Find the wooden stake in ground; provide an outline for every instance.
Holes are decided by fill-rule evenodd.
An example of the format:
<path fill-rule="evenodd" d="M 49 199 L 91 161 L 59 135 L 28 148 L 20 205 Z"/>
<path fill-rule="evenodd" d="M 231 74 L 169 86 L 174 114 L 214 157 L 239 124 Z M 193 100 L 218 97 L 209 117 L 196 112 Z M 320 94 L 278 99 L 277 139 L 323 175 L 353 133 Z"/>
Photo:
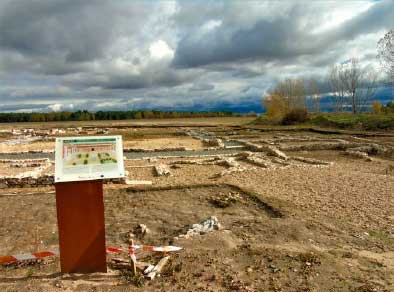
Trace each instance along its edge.
<path fill-rule="evenodd" d="M 135 252 L 134 243 L 132 239 L 128 240 L 130 241 L 129 253 L 130 259 L 131 270 L 132 270 L 134 277 L 137 274 L 136 269 L 136 259 Z"/>

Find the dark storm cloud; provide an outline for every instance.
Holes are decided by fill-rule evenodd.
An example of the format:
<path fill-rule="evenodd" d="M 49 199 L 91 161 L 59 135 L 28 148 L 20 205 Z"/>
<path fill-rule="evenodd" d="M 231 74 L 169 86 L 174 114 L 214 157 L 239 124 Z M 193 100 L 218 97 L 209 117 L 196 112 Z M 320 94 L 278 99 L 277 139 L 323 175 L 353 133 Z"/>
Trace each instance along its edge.
<path fill-rule="evenodd" d="M 286 61 L 305 55 L 313 56 L 322 54 L 342 40 L 351 40 L 361 34 L 375 32 L 385 28 L 391 28 L 394 24 L 394 6 L 392 1 L 386 1 L 376 4 L 365 12 L 346 22 L 338 28 L 334 28 L 327 32 L 315 34 L 311 33 L 315 24 L 313 20 L 305 25 L 304 21 L 312 11 L 307 6 L 299 5 L 293 6 L 287 14 L 279 16 L 275 19 L 265 19 L 259 20 L 249 28 L 232 31 L 233 27 L 227 25 L 228 19 L 223 15 L 223 24 L 204 34 L 186 34 L 179 42 L 173 63 L 176 67 L 197 67 L 217 63 L 242 61 L 259 59 L 265 61 L 281 60 Z"/>
<path fill-rule="evenodd" d="M 189 88 L 189 92 L 200 91 L 207 91 L 212 90 L 216 87 L 212 84 L 206 83 L 196 83 L 191 87 Z"/>
<path fill-rule="evenodd" d="M 19 110 L 27 111 L 32 110 L 43 109 L 47 108 L 48 105 L 46 104 L 20 104 L 18 105 L 0 105 L 0 112 L 5 112 L 10 111 L 14 112 L 15 111 L 21 111 Z"/>
<path fill-rule="evenodd" d="M 63 59 L 67 62 L 81 62 L 93 60 L 102 56 L 107 46 L 117 35 L 122 20 L 125 16 L 119 6 L 114 2 L 97 0 L 89 1 L 60 0 L 18 1 L 4 1 L 0 8 L 0 48 L 20 53 L 22 55 L 55 57 Z"/>
<path fill-rule="evenodd" d="M 71 78 L 65 82 L 70 86 L 87 87 L 100 87 L 104 89 L 123 90 L 131 90 L 147 88 L 164 87 L 173 87 L 191 81 L 200 75 L 199 70 L 176 70 L 162 64 L 154 64 L 142 70 L 138 74 L 122 71 L 107 71 L 107 73 L 94 74 L 93 72 L 79 75 L 75 78 Z"/>
<path fill-rule="evenodd" d="M 374 56 L 378 34 L 393 25 L 394 14 L 393 1 L 382 1 L 369 6 L 370 2 L 332 1 L 307 2 L 285 1 L 166 1 L 90 0 L 0 0 L 0 111 L 19 110 L 43 110 L 60 109 L 68 107 L 75 109 L 129 109 L 154 107 L 172 109 L 200 108 L 222 106 L 229 108 L 245 103 L 260 104 L 260 98 L 278 80 L 291 76 L 323 76 L 329 66 L 349 58 L 349 54 L 360 54 L 360 62 L 367 63 Z M 337 10 L 348 16 L 345 21 L 321 31 L 313 30 L 331 19 L 331 10 Z M 366 8 L 352 13 L 353 6 Z"/>

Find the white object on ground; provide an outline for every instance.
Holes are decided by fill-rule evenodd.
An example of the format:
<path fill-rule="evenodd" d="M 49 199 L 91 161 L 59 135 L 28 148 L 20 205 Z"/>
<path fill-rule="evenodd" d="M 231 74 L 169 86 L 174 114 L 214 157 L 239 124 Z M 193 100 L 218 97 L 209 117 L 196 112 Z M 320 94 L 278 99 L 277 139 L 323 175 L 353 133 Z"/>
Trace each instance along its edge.
<path fill-rule="evenodd" d="M 157 175 L 160 176 L 170 175 L 170 171 L 168 166 L 164 164 L 160 164 L 156 166 L 155 165 L 155 170 Z"/>
<path fill-rule="evenodd" d="M 189 230 L 184 234 L 179 235 L 178 238 L 189 238 L 193 236 L 207 233 L 216 230 L 220 230 L 221 226 L 216 216 L 211 216 L 211 217 L 203 221 L 198 224 L 193 224 Z"/>

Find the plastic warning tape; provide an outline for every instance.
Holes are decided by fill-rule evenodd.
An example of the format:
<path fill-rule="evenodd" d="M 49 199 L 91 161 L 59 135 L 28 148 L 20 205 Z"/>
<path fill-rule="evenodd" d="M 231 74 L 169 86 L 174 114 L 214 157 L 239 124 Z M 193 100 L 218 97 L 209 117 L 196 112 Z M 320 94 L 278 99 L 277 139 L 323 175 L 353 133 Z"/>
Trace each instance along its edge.
<path fill-rule="evenodd" d="M 0 264 L 8 264 L 20 262 L 24 261 L 41 259 L 46 257 L 59 256 L 59 250 L 57 249 L 47 251 L 41 251 L 33 253 L 29 253 L 21 254 L 6 256 L 0 256 Z M 107 247 L 106 250 L 107 253 L 127 253 L 131 256 L 134 261 L 135 259 L 135 253 L 136 249 L 142 249 L 145 251 L 168 252 L 172 252 L 181 250 L 181 247 L 171 246 L 160 246 L 138 245 L 131 245 L 128 249 L 124 249 L 113 247 Z"/>
<path fill-rule="evenodd" d="M 1 256 L 0 259 L 0 264 L 8 264 L 25 261 L 41 259 L 47 257 L 55 256 L 59 255 L 59 251 L 56 249 L 49 251 L 43 251 L 32 253 L 21 254 L 8 256 Z"/>
<path fill-rule="evenodd" d="M 133 245 L 129 247 L 131 247 L 133 248 L 133 250 L 139 249 L 143 249 L 145 251 L 168 252 L 173 252 L 178 251 L 182 249 L 181 247 L 171 246 L 159 246 L 139 245 Z M 107 252 L 120 253 L 130 253 L 130 248 L 128 250 L 120 248 L 112 247 L 107 247 Z"/>

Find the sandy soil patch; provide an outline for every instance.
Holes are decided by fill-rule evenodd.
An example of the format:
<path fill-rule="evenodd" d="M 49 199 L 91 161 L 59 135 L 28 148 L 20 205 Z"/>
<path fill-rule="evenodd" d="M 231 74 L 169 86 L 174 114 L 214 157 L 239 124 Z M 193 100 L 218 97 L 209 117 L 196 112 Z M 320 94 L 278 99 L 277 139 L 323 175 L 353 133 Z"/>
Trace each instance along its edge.
<path fill-rule="evenodd" d="M 55 147 L 55 142 L 53 141 L 49 141 L 47 142 L 36 142 L 25 144 L 18 144 L 14 145 L 0 144 L 0 152 L 7 153 L 17 152 L 34 151 L 43 151 L 41 150 L 50 151 L 54 151 Z"/>
<path fill-rule="evenodd" d="M 158 138 L 146 139 L 130 141 L 124 141 L 123 144 L 125 148 L 130 148 L 150 150 L 156 149 L 173 148 L 177 148 L 184 147 L 188 149 L 196 150 L 205 148 L 203 144 L 200 140 L 194 139 L 190 137 L 179 137 L 175 138 L 171 137 L 172 138 Z"/>

